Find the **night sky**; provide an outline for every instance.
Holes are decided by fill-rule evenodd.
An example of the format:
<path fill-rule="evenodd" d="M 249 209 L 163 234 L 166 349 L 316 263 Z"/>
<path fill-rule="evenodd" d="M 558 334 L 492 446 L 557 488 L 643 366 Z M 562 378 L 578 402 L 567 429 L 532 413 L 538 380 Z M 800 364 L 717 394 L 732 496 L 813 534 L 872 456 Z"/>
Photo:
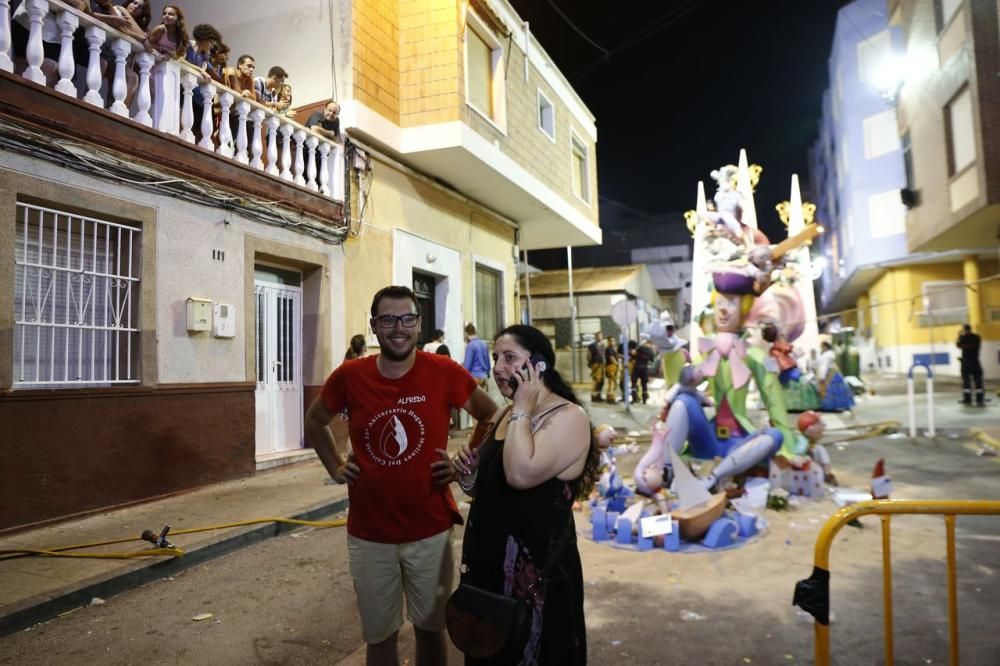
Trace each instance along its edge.
<path fill-rule="evenodd" d="M 755 197 L 760 227 L 775 242 L 785 234 L 773 206 L 788 198 L 791 175 L 798 172 L 803 189 L 808 188 L 808 150 L 816 139 L 823 91 L 828 87 L 827 67 L 837 10 L 848 3 L 844 0 L 674 0 L 652 3 L 575 0 L 509 0 L 595 116 L 598 133 L 597 155 L 600 196 L 655 215 L 677 211 L 676 225 L 684 224 L 680 212 L 694 207 L 697 180 L 704 180 L 709 199 L 715 189 L 708 172 L 726 163 L 736 163 L 740 148 L 747 148 L 749 160 L 764 167 Z M 552 269 L 565 260 L 565 251 L 532 252 L 531 263 Z M 560 17 L 556 7 L 591 40 L 611 53 L 606 56 Z M 649 36 L 623 48 L 641 31 L 663 26 Z M 602 219 L 606 233 L 615 231 Z"/>

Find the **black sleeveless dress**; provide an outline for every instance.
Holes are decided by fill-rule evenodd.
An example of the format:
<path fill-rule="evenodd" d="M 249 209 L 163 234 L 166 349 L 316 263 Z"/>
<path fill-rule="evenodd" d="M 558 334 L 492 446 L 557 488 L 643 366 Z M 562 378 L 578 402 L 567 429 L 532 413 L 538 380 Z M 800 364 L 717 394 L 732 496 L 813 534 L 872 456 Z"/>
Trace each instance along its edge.
<path fill-rule="evenodd" d="M 461 581 L 498 593 L 523 599 L 529 585 L 537 579 L 547 560 L 549 552 L 572 519 L 573 496 L 568 482 L 553 478 L 531 489 L 518 490 L 508 486 L 503 467 L 502 455 L 504 442 L 496 439 L 495 431 L 482 447 L 475 492 L 464 537 L 461 572 Z M 586 664 L 586 640 L 583 607 L 583 575 L 574 526 L 534 611 L 530 637 L 520 664 Z M 502 663 L 465 657 L 465 665 L 496 664 Z"/>

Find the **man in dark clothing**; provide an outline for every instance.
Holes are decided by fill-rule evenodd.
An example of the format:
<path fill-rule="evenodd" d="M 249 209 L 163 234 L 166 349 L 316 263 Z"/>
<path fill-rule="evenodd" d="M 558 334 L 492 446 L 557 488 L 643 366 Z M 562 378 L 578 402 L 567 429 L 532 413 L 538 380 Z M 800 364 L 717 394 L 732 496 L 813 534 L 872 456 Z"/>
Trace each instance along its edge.
<path fill-rule="evenodd" d="M 631 387 L 633 400 L 640 400 L 645 404 L 648 400 L 649 396 L 648 391 L 649 367 L 655 358 L 656 352 L 648 340 L 644 339 L 635 349 L 634 362 L 634 370 L 631 379 Z"/>
<path fill-rule="evenodd" d="M 340 107 L 338 103 L 334 101 L 330 101 L 325 107 L 323 111 L 319 111 L 312 113 L 306 122 L 306 126 L 316 134 L 330 140 L 337 142 L 341 142 L 339 117 Z"/>
<path fill-rule="evenodd" d="M 591 402 L 602 402 L 601 392 L 604 384 L 605 372 L 605 346 L 603 342 L 603 334 L 600 332 L 595 332 L 594 339 L 588 346 L 588 363 L 591 373 L 592 388 L 591 389 Z"/>
<path fill-rule="evenodd" d="M 972 385 L 975 384 L 975 397 L 977 406 L 985 406 L 985 400 L 983 382 L 983 372 L 979 357 L 981 342 L 980 336 L 972 332 L 971 325 L 965 324 L 959 336 L 957 346 L 962 350 L 961 361 L 961 373 L 963 384 L 963 395 L 962 404 L 972 405 Z"/>

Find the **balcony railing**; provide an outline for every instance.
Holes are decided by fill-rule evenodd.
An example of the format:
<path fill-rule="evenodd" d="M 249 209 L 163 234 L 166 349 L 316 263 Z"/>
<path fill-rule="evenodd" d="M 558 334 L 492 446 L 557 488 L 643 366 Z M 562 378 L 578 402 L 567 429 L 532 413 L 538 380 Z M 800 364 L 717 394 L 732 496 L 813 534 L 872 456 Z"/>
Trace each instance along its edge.
<path fill-rule="evenodd" d="M 199 131 L 197 146 L 232 161 L 311 190 L 340 203 L 344 201 L 344 170 L 343 145 L 321 137 L 299 124 L 217 82 L 209 81 L 203 71 L 182 60 L 159 60 L 139 42 L 92 17 L 68 7 L 57 0 L 23 0 L 30 23 L 26 53 L 11 53 L 12 40 L 10 0 L 0 0 L 0 68 L 40 85 L 47 86 L 43 65 L 43 24 L 47 18 L 54 19 L 59 35 L 58 81 L 51 87 L 57 92 L 78 99 L 194 145 L 196 141 L 195 122 Z M 71 47 L 76 30 L 82 29 L 90 52 L 85 71 L 79 70 Z M 126 75 L 130 56 L 139 73 L 131 109 L 126 104 L 128 89 Z M 220 109 L 218 133 L 214 136 L 213 102 L 217 95 Z M 102 68 L 102 49 L 106 46 L 114 61 Z M 201 100 L 201 118 L 195 118 L 194 95 Z M 28 62 L 15 73 L 15 55 Z M 235 115 L 235 137 L 230 118 Z"/>

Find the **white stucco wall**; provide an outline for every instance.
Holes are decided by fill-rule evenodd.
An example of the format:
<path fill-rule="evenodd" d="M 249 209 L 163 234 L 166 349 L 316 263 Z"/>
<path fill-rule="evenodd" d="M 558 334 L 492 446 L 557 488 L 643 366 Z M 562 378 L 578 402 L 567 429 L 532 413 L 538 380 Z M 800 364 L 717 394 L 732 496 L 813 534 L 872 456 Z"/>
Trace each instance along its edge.
<path fill-rule="evenodd" d="M 244 245 L 247 234 L 305 248 L 326 255 L 330 283 L 328 308 L 331 315 L 330 349 L 337 350 L 346 348 L 343 299 L 344 287 L 343 254 L 340 247 L 212 207 L 183 201 L 79 173 L 40 160 L 0 151 L 0 166 L 69 186 L 157 209 L 156 256 L 144 255 L 143 259 L 156 261 L 157 374 L 159 383 L 246 382 L 246 345 L 244 283 L 245 258 Z M 215 339 L 210 332 L 187 333 L 185 300 L 189 297 L 198 297 L 233 305 L 236 309 L 236 337 Z M 225 261 L 213 259 L 212 250 L 224 250 Z"/>

